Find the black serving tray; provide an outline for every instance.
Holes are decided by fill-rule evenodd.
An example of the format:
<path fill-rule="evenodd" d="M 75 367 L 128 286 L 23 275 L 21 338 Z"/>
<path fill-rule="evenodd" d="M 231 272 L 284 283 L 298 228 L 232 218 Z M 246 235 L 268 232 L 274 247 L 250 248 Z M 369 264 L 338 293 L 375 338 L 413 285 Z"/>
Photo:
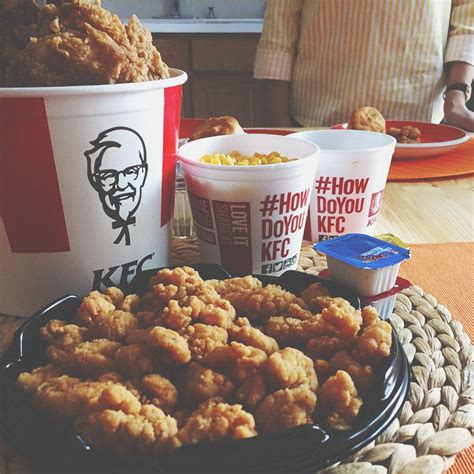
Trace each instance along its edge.
<path fill-rule="evenodd" d="M 112 473 L 311 473 L 341 460 L 365 446 L 382 433 L 397 416 L 408 394 L 410 378 L 408 362 L 400 344 L 394 334 L 391 355 L 377 373 L 379 380 L 371 394 L 365 398 L 361 411 L 354 425 L 350 430 L 341 432 L 326 430 L 316 425 L 305 425 L 277 433 L 260 435 L 256 437 L 242 440 L 228 440 L 211 443 L 185 446 L 153 463 L 141 464 L 130 464 L 94 450 L 69 426 L 49 419 L 32 405 L 30 398 L 16 389 L 15 382 L 18 375 L 46 363 L 45 346 L 40 340 L 39 329 L 51 319 L 72 320 L 82 298 L 72 295 L 68 295 L 45 307 L 28 319 L 16 332 L 11 345 L 0 361 L 0 423 L 6 435 L 18 450 L 32 459 L 37 469 L 45 472 Z M 361 308 L 357 295 L 335 283 L 301 272 L 289 271 L 278 277 L 256 275 L 264 285 L 274 283 L 297 294 L 312 283 L 319 281 L 329 288 L 333 296 L 343 296 L 357 308 Z M 138 274 L 124 290 L 129 293 L 145 294 L 150 277 L 159 269 L 154 269 Z M 231 277 L 222 267 L 212 264 L 194 265 L 204 279 L 223 279 Z"/>

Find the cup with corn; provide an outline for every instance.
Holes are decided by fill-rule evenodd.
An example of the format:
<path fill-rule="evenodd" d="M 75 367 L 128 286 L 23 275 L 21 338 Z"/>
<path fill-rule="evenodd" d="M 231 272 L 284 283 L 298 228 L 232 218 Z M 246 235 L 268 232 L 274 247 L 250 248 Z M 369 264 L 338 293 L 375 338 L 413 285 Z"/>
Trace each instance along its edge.
<path fill-rule="evenodd" d="M 202 257 L 205 262 L 222 264 L 233 276 L 254 273 L 279 275 L 285 271 L 296 268 L 319 156 L 319 147 L 311 143 L 283 136 L 260 134 L 246 134 L 211 137 L 189 142 L 180 148 L 178 153 L 182 167 Z"/>

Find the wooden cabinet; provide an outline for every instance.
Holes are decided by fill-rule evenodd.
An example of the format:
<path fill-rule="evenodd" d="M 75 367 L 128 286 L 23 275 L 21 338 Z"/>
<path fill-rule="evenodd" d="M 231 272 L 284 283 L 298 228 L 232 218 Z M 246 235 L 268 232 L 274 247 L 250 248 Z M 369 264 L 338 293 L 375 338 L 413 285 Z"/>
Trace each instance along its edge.
<path fill-rule="evenodd" d="M 243 127 L 263 126 L 263 105 L 262 82 L 254 79 L 252 73 L 254 57 L 260 35 L 253 34 L 155 34 L 154 42 L 168 66 L 185 70 L 190 77 L 184 87 L 183 110 L 183 117 L 207 118 L 211 116 L 230 115 L 236 117 Z"/>

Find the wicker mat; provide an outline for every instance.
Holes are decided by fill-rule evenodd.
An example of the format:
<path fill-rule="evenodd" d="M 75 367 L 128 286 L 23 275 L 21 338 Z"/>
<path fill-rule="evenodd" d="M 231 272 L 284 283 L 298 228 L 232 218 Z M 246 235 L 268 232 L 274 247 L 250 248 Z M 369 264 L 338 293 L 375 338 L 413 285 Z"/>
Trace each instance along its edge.
<path fill-rule="evenodd" d="M 460 322 L 453 320 L 448 309 L 437 303 L 436 299 L 418 286 L 412 286 L 399 294 L 390 321 L 402 344 L 411 365 L 412 375 L 409 398 L 405 403 L 398 419 L 376 440 L 340 464 L 323 470 L 324 474 L 373 473 L 426 473 L 435 474 L 444 472 L 454 463 L 455 455 L 473 442 L 474 418 L 474 385 L 473 381 L 474 349 Z M 196 241 L 173 240 L 172 249 L 172 264 L 192 264 L 201 262 Z M 326 259 L 309 245 L 302 248 L 298 270 L 317 275 L 322 270 L 326 268 Z"/>

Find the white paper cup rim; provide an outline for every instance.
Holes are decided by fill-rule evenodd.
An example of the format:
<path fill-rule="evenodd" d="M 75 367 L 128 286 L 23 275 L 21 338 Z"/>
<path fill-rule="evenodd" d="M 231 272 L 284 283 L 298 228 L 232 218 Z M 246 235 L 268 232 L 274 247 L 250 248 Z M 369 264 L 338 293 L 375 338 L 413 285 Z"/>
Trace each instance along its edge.
<path fill-rule="evenodd" d="M 342 152 L 354 154 L 363 154 L 369 152 L 377 152 L 394 149 L 396 144 L 396 139 L 392 136 L 377 132 L 356 130 L 308 130 L 290 134 L 288 137 L 292 137 L 312 143 L 317 144 L 320 148 L 323 156 L 328 153 L 333 154 L 339 154 Z M 344 146 L 346 138 L 353 139 L 361 139 L 361 146 L 351 147 Z M 338 138 L 335 142 L 336 146 L 325 146 L 324 142 L 329 139 Z M 371 145 L 364 145 L 364 139 L 374 143 Z M 320 140 L 318 143 L 318 137 Z"/>
<path fill-rule="evenodd" d="M 0 97 L 45 97 L 50 96 L 73 95 L 110 94 L 129 92 L 143 92 L 151 90 L 168 88 L 180 85 L 186 82 L 188 76 L 183 70 L 169 68 L 171 78 L 139 82 L 110 84 L 92 85 L 70 86 L 40 87 L 26 87 L 0 88 Z"/>
<path fill-rule="evenodd" d="M 300 167 L 309 160 L 314 159 L 315 155 L 318 156 L 320 151 L 320 147 L 314 143 L 284 136 L 268 134 L 246 134 L 242 135 L 232 135 L 209 137 L 194 141 L 189 142 L 180 147 L 178 151 L 178 155 L 180 160 L 187 165 L 206 170 L 218 171 L 230 175 L 233 173 L 240 172 L 250 174 L 267 174 L 277 169 L 284 169 L 288 170 Z M 307 147 L 307 152 L 299 152 L 305 156 L 299 157 L 295 160 L 282 163 L 259 166 L 227 166 L 210 164 L 199 161 L 200 156 L 190 157 L 184 155 L 188 150 L 194 148 L 197 142 L 203 143 L 205 139 L 211 146 L 217 143 L 234 142 L 237 137 L 244 137 L 248 140 L 257 142 L 261 140 L 268 140 L 274 143 L 277 148 L 279 142 L 294 143 L 295 147 L 300 147 L 301 142 L 312 146 Z M 217 151 L 211 151 L 208 153 L 217 153 Z M 255 152 L 263 152 L 260 150 L 255 150 Z M 224 150 L 219 153 L 225 153 Z M 290 155 L 289 158 L 294 158 Z"/>

